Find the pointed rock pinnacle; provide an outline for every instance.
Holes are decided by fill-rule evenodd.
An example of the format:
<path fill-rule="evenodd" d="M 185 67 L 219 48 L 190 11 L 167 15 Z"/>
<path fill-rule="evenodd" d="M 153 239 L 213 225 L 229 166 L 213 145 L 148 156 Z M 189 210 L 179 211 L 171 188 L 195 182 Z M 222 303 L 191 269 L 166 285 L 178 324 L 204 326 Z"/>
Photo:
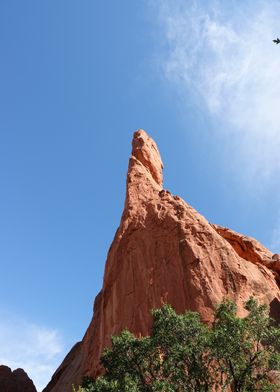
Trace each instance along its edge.
<path fill-rule="evenodd" d="M 147 134 L 144 130 L 138 129 L 134 134 L 132 144 L 132 156 L 138 160 L 150 173 L 153 178 L 158 185 L 162 186 L 163 180 L 163 172 L 162 174 L 163 164 L 160 155 L 159 151 L 156 144 Z"/>

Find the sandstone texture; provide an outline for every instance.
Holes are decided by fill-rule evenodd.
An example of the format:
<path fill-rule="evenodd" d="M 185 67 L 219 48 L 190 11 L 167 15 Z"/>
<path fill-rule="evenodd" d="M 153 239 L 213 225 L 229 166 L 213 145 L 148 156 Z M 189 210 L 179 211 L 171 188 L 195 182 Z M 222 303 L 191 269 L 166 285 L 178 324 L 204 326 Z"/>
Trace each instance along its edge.
<path fill-rule="evenodd" d="M 111 335 L 118 334 L 126 327 L 137 335 L 149 335 L 151 324 L 150 309 L 159 307 L 164 303 L 170 303 L 179 313 L 188 309 L 199 312 L 204 322 L 212 322 L 214 306 L 225 297 L 231 298 L 238 304 L 239 314 L 244 314 L 243 303 L 252 295 L 261 302 L 270 305 L 272 315 L 278 316 L 280 307 L 279 303 L 280 293 L 278 285 L 279 255 L 274 255 L 255 240 L 216 225 L 211 225 L 205 218 L 178 196 L 174 196 L 168 191 L 163 189 L 162 162 L 155 142 L 141 129 L 134 133 L 132 145 L 132 155 L 129 162 L 125 205 L 119 228 L 108 253 L 102 289 L 95 300 L 93 318 L 82 341 L 72 349 L 54 375 L 44 392 L 71 392 L 72 383 L 78 385 L 83 375 L 96 376 L 102 372 L 99 360 L 104 348 L 109 345 Z"/>
<path fill-rule="evenodd" d="M 23 369 L 17 369 L 13 371 L 8 367 L 0 364 L 0 392 L 36 392 L 36 389 L 32 381 Z"/>

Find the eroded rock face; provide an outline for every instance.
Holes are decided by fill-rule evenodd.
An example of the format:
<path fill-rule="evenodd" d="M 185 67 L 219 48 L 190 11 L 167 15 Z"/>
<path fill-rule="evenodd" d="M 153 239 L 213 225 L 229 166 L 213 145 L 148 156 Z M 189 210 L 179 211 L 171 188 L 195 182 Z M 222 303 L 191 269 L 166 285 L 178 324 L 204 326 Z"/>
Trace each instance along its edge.
<path fill-rule="evenodd" d="M 218 225 L 211 225 L 222 237 L 228 241 L 239 256 L 247 260 L 260 266 L 264 265 L 268 268 L 274 272 L 275 277 L 277 281 L 280 281 L 280 254 L 274 254 L 271 252 L 255 239 L 251 237 L 245 236 L 227 228 L 222 227 Z"/>
<path fill-rule="evenodd" d="M 125 328 L 142 335 L 149 334 L 151 323 L 150 309 L 169 303 L 180 313 L 188 309 L 199 312 L 205 322 L 211 322 L 215 305 L 225 297 L 230 297 L 237 303 L 240 315 L 244 313 L 243 302 L 253 295 L 261 302 L 273 305 L 275 312 L 279 310 L 279 291 L 274 272 L 267 266 L 273 255 L 255 240 L 246 237 L 245 245 L 234 237 L 241 235 L 213 225 L 179 197 L 173 195 L 162 188 L 162 162 L 156 144 L 144 131 L 139 130 L 134 134 L 127 178 L 126 200 L 121 222 L 109 251 L 105 270 L 103 287 L 94 303 L 94 315 L 82 342 L 71 351 L 55 374 L 50 384 L 46 387 L 45 392 L 70 392 L 72 383 L 79 384 L 83 375 L 96 376 L 102 372 L 99 360 L 104 348 L 109 345 L 111 335 L 118 334 Z"/>
<path fill-rule="evenodd" d="M 36 392 L 36 389 L 32 381 L 23 369 L 17 369 L 13 371 L 8 367 L 0 364 L 0 392 Z"/>

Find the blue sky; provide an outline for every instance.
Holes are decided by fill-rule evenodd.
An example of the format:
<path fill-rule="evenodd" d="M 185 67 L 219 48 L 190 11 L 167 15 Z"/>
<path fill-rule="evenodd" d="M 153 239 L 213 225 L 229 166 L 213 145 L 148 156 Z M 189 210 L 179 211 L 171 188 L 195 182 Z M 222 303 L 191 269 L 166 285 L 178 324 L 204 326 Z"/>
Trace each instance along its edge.
<path fill-rule="evenodd" d="M 119 223 L 125 197 L 125 180 L 132 133 L 138 128 L 144 128 L 157 142 L 165 165 L 165 187 L 182 197 L 211 221 L 255 237 L 276 253 L 280 252 L 279 150 L 280 146 L 280 48 L 271 41 L 279 34 L 280 3 L 276 1 L 236 1 L 124 0 L 88 1 L 61 0 L 35 1 L 8 0 L 0 2 L 0 185 L 0 254 L 2 277 L 0 288 L 0 361 L 12 367 L 24 367 L 40 389 L 48 382 L 52 373 L 73 344 L 82 337 L 91 318 L 93 300 L 101 287 L 106 254 Z"/>

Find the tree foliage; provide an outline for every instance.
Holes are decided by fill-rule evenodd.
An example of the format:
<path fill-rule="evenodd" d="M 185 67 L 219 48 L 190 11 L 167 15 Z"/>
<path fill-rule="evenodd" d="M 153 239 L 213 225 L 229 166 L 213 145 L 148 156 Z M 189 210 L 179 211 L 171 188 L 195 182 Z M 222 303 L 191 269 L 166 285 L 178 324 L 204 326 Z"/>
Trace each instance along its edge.
<path fill-rule="evenodd" d="M 188 311 L 178 316 L 169 304 L 153 311 L 153 324 L 151 336 L 138 338 L 128 331 L 124 331 L 118 336 L 112 337 L 112 347 L 105 349 L 101 361 L 105 370 L 105 374 L 95 380 L 86 377 L 78 392 L 208 392 L 217 390 L 239 392 L 269 392 L 279 390 L 279 385 L 273 384 L 271 380 L 271 372 L 280 370 L 280 329 L 274 326 L 269 316 L 267 307 L 259 304 L 252 298 L 244 304 L 248 314 L 243 318 L 238 318 L 236 305 L 231 301 L 225 300 L 216 308 L 214 324 L 210 327 L 202 323 L 198 313 Z"/>

